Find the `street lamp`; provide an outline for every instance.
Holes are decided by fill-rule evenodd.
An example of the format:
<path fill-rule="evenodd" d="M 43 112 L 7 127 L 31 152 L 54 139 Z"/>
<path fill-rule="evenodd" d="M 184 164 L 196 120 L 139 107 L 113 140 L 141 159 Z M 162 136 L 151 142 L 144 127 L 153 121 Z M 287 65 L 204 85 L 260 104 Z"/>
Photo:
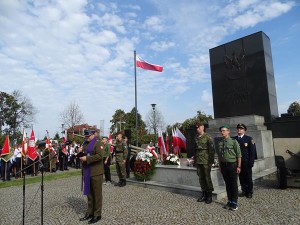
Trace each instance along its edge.
<path fill-rule="evenodd" d="M 123 121 L 119 120 L 121 121 L 116 122 L 120 124 L 120 130 L 121 132 L 122 124 L 124 124 L 127 122 Z"/>
<path fill-rule="evenodd" d="M 154 121 L 153 126 L 155 138 L 155 144 L 154 145 L 156 150 L 157 137 L 156 134 L 156 113 L 155 108 L 156 104 L 151 104 L 154 115 L 153 118 L 154 116 Z"/>

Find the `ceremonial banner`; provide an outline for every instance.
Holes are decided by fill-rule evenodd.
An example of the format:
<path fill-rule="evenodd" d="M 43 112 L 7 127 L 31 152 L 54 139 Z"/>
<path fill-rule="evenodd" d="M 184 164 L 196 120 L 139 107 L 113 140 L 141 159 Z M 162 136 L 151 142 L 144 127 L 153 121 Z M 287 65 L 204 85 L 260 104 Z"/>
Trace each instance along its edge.
<path fill-rule="evenodd" d="M 32 130 L 28 145 L 28 149 L 27 154 L 30 159 L 34 161 L 37 158 L 38 154 L 36 151 L 36 146 L 35 137 L 33 129 Z"/>

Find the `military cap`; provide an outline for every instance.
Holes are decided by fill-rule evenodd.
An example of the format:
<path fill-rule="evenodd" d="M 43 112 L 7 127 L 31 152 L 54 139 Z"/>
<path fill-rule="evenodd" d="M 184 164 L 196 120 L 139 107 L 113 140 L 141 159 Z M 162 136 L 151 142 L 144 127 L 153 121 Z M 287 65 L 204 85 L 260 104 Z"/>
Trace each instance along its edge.
<path fill-rule="evenodd" d="M 247 128 L 246 125 L 245 125 L 241 123 L 240 122 L 237 126 L 237 130 L 238 129 L 240 128 L 245 130 L 246 132 Z"/>
<path fill-rule="evenodd" d="M 108 139 L 108 137 L 106 136 L 102 136 L 102 139 Z"/>
<path fill-rule="evenodd" d="M 94 133 L 90 130 L 84 130 L 84 136 L 88 137 L 89 136 L 93 135 Z"/>
<path fill-rule="evenodd" d="M 219 126 L 219 130 L 220 132 L 222 128 L 225 128 L 230 129 L 230 126 L 227 124 L 222 125 L 220 128 Z"/>

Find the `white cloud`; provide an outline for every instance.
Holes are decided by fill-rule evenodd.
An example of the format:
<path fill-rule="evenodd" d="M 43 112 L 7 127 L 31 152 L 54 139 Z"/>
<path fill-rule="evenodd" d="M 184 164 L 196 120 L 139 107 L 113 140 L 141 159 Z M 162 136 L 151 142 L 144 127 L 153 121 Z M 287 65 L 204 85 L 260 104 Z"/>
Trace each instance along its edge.
<path fill-rule="evenodd" d="M 159 41 L 161 42 L 155 42 L 151 43 L 150 48 L 151 49 L 155 51 L 164 51 L 175 46 L 175 43 L 173 42 Z"/>
<path fill-rule="evenodd" d="M 162 32 L 164 30 L 164 26 L 162 20 L 157 16 L 152 16 L 148 18 L 147 18 L 144 23 L 144 29 L 149 30 L 153 31 L 152 32 L 156 31 L 157 32 Z"/>
<path fill-rule="evenodd" d="M 201 94 L 201 100 L 205 102 L 207 105 L 207 106 L 211 107 L 213 106 L 213 102 L 211 93 L 206 90 L 203 90 Z"/>

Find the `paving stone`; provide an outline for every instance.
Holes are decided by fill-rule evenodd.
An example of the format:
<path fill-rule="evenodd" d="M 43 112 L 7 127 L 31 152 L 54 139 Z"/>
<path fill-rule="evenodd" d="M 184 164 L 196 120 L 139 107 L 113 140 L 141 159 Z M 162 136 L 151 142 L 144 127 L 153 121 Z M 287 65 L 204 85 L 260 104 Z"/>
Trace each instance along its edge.
<path fill-rule="evenodd" d="M 103 204 L 102 219 L 98 224 L 117 225 L 132 224 L 136 225 L 159 224 L 165 225 L 206 224 L 228 224 L 232 225 L 249 224 L 254 225 L 261 224 L 265 225 L 270 224 L 300 224 L 300 189 L 291 189 L 281 190 L 276 188 L 276 183 L 275 176 L 268 176 L 254 186 L 254 195 L 252 199 L 243 198 L 239 198 L 239 209 L 235 212 L 223 209 L 222 206 L 226 203 L 226 199 L 217 200 L 210 204 L 200 203 L 197 202 L 197 196 L 189 196 L 177 194 L 169 192 L 146 188 L 129 184 L 122 188 L 111 185 L 103 185 Z M 81 192 L 81 176 L 75 176 L 68 178 L 45 182 L 44 193 L 44 209 L 43 220 L 45 225 L 65 225 L 88 224 L 84 222 L 79 222 L 79 218 L 84 215 L 87 203 L 86 198 Z M 17 225 L 22 224 L 22 208 L 23 199 L 22 186 L 0 189 L 0 225 Z M 41 188 L 39 183 L 26 185 L 26 209 L 25 224 L 32 225 L 41 224 L 41 199 L 40 192 Z M 118 179 L 114 176 L 114 180 Z"/>

